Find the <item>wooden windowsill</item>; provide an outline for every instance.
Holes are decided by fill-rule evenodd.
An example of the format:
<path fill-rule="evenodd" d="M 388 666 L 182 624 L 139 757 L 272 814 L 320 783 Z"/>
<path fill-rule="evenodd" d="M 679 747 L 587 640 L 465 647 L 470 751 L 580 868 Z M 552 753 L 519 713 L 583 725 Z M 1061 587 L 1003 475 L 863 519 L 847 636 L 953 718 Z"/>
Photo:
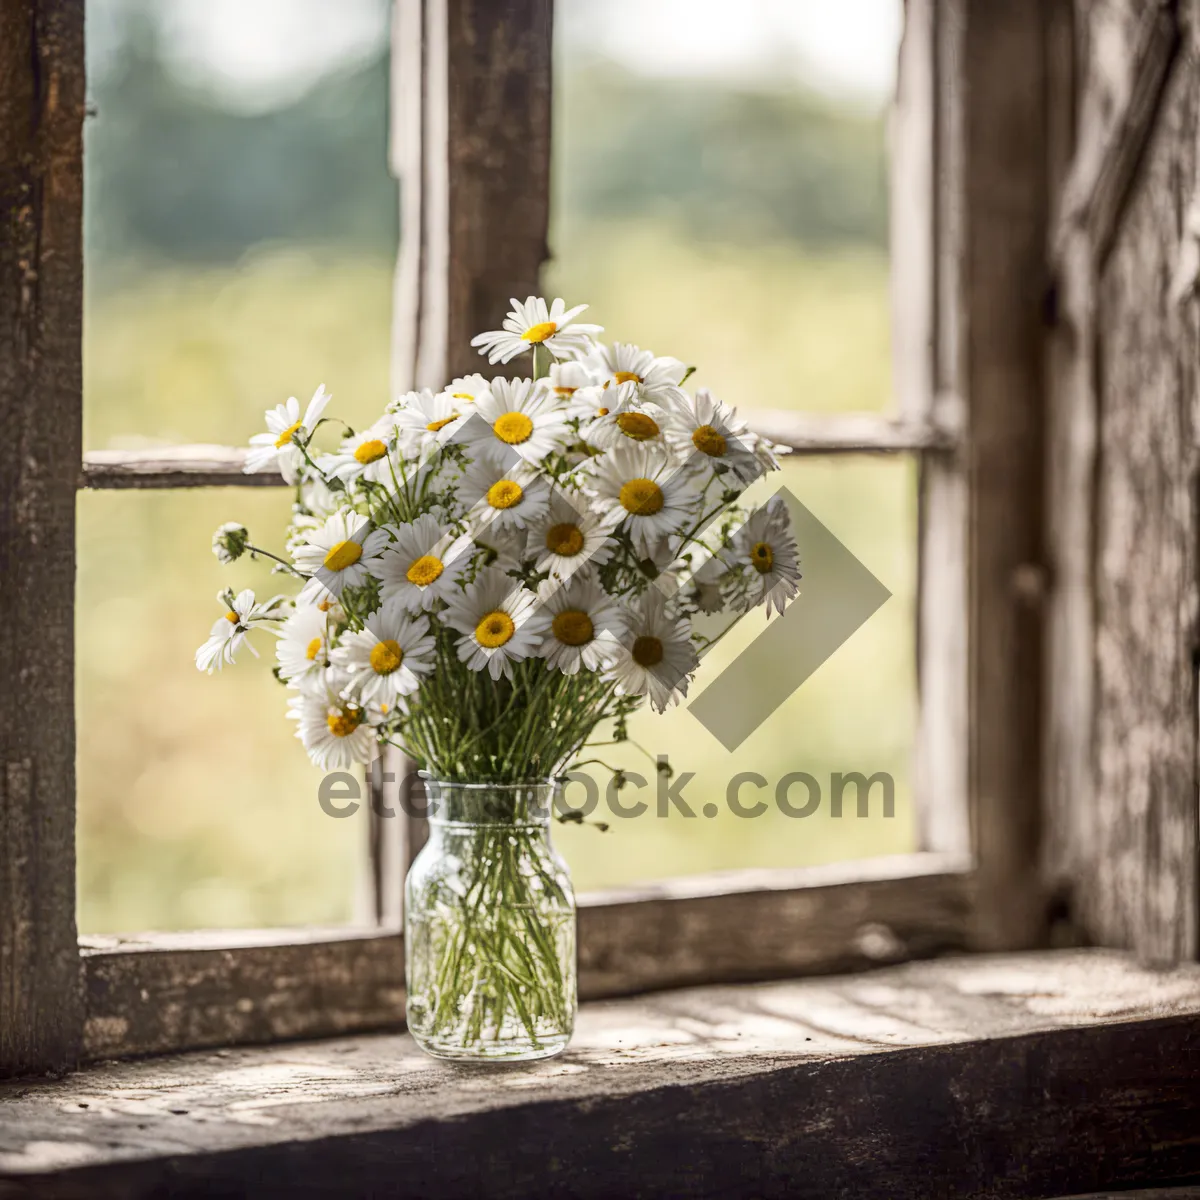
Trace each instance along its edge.
<path fill-rule="evenodd" d="M 702 987 L 583 1006 L 574 1045 L 558 1060 L 524 1066 L 465 1068 L 424 1058 L 407 1035 L 379 1035 L 101 1064 L 60 1080 L 16 1082 L 0 1087 L 0 1196 L 278 1195 L 782 1194 L 810 1196 L 1051 1196 L 1200 1179 L 1200 966 L 1150 972 L 1115 951 L 1063 951 L 927 961 L 862 974 L 752 985 Z"/>

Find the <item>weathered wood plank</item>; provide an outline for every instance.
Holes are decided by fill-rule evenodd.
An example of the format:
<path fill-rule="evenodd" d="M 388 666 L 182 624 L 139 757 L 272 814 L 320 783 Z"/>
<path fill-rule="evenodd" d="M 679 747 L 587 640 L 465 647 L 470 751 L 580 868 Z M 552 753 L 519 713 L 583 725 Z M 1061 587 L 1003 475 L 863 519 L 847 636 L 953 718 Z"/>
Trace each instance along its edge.
<path fill-rule="evenodd" d="M 1068 920 L 1072 892 L 1097 890 L 1106 874 L 1094 813 L 1096 786 L 1096 531 L 1099 399 L 1097 307 L 1099 264 L 1115 235 L 1150 137 L 1167 72 L 1177 51 L 1172 5 L 1104 0 L 1078 4 L 1073 32 L 1078 48 L 1075 111 L 1054 120 L 1075 125 L 1072 161 L 1060 198 L 1053 252 L 1056 274 L 1048 349 L 1048 421 L 1047 544 L 1051 584 L 1047 616 L 1044 864 L 1049 887 L 1062 897 Z"/>
<path fill-rule="evenodd" d="M 1072 879 L 1087 867 L 1092 826 L 1088 809 L 1094 792 L 1092 755 L 1094 712 L 1094 601 L 1092 577 L 1097 404 L 1095 380 L 1095 266 L 1090 237 L 1083 222 L 1066 218 L 1074 205 L 1072 190 L 1084 195 L 1096 170 L 1097 147 L 1106 134 L 1098 105 L 1077 114 L 1076 45 L 1089 34 L 1088 14 L 1082 11 L 1071 24 L 1068 51 L 1057 58 L 1051 97 L 1053 126 L 1074 131 L 1054 143 L 1051 171 L 1055 181 L 1063 174 L 1062 157 L 1070 155 L 1067 181 L 1052 199 L 1058 208 L 1057 239 L 1054 250 L 1056 272 L 1047 337 L 1047 420 L 1046 547 L 1050 584 L 1046 615 L 1042 862 L 1049 891 L 1061 895 L 1070 891 Z"/>
<path fill-rule="evenodd" d="M 1170 293 L 1180 249 L 1180 225 L 1197 175 L 1196 142 L 1200 119 L 1195 71 L 1178 71 L 1172 77 L 1146 158 L 1100 283 L 1097 312 L 1100 464 L 1096 503 L 1096 654 L 1095 795 L 1086 799 L 1092 829 L 1090 869 L 1076 891 L 1076 911 L 1087 934 L 1105 944 L 1134 948 L 1151 960 L 1174 961 L 1197 954 L 1197 699 L 1194 655 L 1200 638 L 1197 489 L 1196 364 L 1200 347 L 1193 310 L 1179 308 Z"/>
<path fill-rule="evenodd" d="M 1154 126 L 1164 84 L 1181 44 L 1175 5 L 1167 0 L 1134 3 L 1129 0 L 1105 0 L 1099 3 L 1080 3 L 1079 16 L 1083 64 L 1079 112 L 1079 133 L 1075 158 L 1065 189 L 1056 244 L 1062 247 L 1075 229 L 1083 229 L 1097 262 L 1105 261 Z"/>
<path fill-rule="evenodd" d="M 285 486 L 282 474 L 275 470 L 244 474 L 247 449 L 213 445 L 196 444 L 158 447 L 134 450 L 89 451 L 84 453 L 79 487 L 96 489 L 127 488 L 152 489 L 190 487 L 238 486 Z"/>
<path fill-rule="evenodd" d="M 930 854 L 861 861 L 816 868 L 727 872 L 581 896 L 578 935 L 580 996 L 590 999 L 704 982 L 738 981 L 860 969 L 884 962 L 924 957 L 964 947 L 970 935 L 974 890 L 973 878 L 949 857 Z"/>
<path fill-rule="evenodd" d="M 58 1083 L 0 1088 L 0 1196 L 13 1197 L 361 1195 L 800 1196 L 831 1200 L 869 1196 L 1037 1197 L 1200 1179 L 1200 1062 L 1195 1054 L 1200 968 L 1150 973 L 1108 951 L 944 959 L 846 978 L 682 991 L 582 1008 L 574 1044 L 560 1060 L 481 1073 L 423 1058 L 406 1036 L 366 1037 L 100 1066 Z"/>
<path fill-rule="evenodd" d="M 758 979 L 859 969 L 964 948 L 969 935 L 973 883 L 964 863 L 943 856 L 913 855 L 805 869 L 722 872 L 582 896 L 579 919 L 579 990 L 584 1000 L 704 982 Z M 403 1026 L 403 943 L 397 927 L 391 932 L 328 930 L 213 931 L 82 940 L 86 1001 L 83 1054 L 90 1060 Z M 399 918 L 399 897 L 389 891 L 382 910 L 389 922 Z"/>
<path fill-rule="evenodd" d="M 969 682 L 969 784 L 980 893 L 979 945 L 988 949 L 1036 945 L 1044 936 L 1046 913 L 1036 868 L 1040 821 L 1043 546 L 1044 415 L 1043 400 L 1043 303 L 1048 280 L 1045 249 L 1048 237 L 1045 6 L 1037 0 L 998 5 L 982 0 L 964 0 L 947 6 L 959 15 L 947 19 L 946 38 L 959 28 L 957 47 L 945 55 L 957 87 L 948 100 L 961 109 L 953 136 L 960 140 L 947 170 L 961 170 L 957 276 L 943 293 L 946 304 L 958 306 L 948 363 L 967 406 Z"/>
<path fill-rule="evenodd" d="M 398 931 L 355 934 L 345 931 L 273 930 L 261 934 L 236 931 L 123 938 L 89 938 L 82 945 L 87 1008 L 81 1053 L 89 1060 L 190 1049 L 332 1035 L 400 1026 L 404 1017 L 404 944 Z"/>
<path fill-rule="evenodd" d="M 225 486 L 286 486 L 278 471 L 243 473 L 247 449 L 215 445 L 188 444 L 131 450 L 85 451 L 79 487 L 94 489 L 154 489 Z M 813 414 L 766 410 L 747 410 L 742 414 L 756 431 L 799 454 L 827 455 L 947 451 L 954 447 L 958 439 L 952 431 L 924 422 L 898 420 L 873 414 Z"/>
<path fill-rule="evenodd" d="M 958 431 L 959 453 L 921 456 L 919 472 L 918 573 L 916 658 L 920 701 L 913 766 L 920 848 L 933 852 L 967 854 L 971 849 L 969 816 L 967 527 L 968 495 L 965 453 L 960 451 L 967 410 L 960 388 L 959 327 L 963 212 L 960 49 L 962 9 L 933 0 L 916 0 L 906 5 L 897 102 L 892 118 L 892 327 L 897 395 L 902 416 Z"/>
<path fill-rule="evenodd" d="M 1062 1197 L 1055 1200 L 1197 1200 L 1200 1196 L 1200 1186 L 1185 1186 L 1173 1187 L 1100 1192 L 1092 1193 L 1084 1196 Z"/>
<path fill-rule="evenodd" d="M 442 386 L 450 377 L 475 371 L 495 372 L 468 342 L 476 333 L 499 326 L 511 299 L 537 293 L 541 265 L 548 256 L 552 0 L 405 0 L 395 28 L 394 161 L 399 170 L 420 171 L 421 195 L 418 203 L 405 180 L 405 217 L 419 221 L 419 228 L 405 228 L 398 282 L 394 369 L 396 387 Z M 399 106 L 413 103 L 419 79 L 422 112 L 419 125 Z"/>
<path fill-rule="evenodd" d="M 84 111 L 83 0 L 12 0 L 0 9 L 0 429 L 0 623 L 6 631 L 0 647 L 0 1074 L 62 1069 L 76 1058 L 81 1014 L 75 918 L 73 617 L 75 560 L 75 486 L 81 452 L 82 126 Z"/>
<path fill-rule="evenodd" d="M 872 413 L 804 413 L 762 409 L 740 409 L 739 416 L 746 420 L 752 430 L 789 449 L 793 454 L 816 455 L 945 452 L 953 450 L 962 440 L 954 429 L 934 425 L 930 420 L 893 418 Z"/>

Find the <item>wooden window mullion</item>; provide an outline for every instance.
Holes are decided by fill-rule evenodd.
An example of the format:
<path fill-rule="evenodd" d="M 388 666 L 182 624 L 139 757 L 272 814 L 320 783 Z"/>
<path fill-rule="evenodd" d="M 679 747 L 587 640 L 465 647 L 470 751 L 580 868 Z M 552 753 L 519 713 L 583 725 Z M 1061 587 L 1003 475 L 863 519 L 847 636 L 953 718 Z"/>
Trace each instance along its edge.
<path fill-rule="evenodd" d="M 0 431 L 0 764 L 0 1075 L 64 1070 L 76 1061 L 83 1017 L 75 913 L 75 764 L 74 673 L 75 491 L 81 463 L 82 191 L 82 130 L 85 88 L 82 0 L 10 0 L 0 7 Z"/>
<path fill-rule="evenodd" d="M 498 326 L 512 299 L 539 293 L 541 267 L 548 255 L 553 0 L 399 0 L 392 31 L 392 163 L 401 177 L 402 228 L 393 329 L 393 392 L 422 387 L 440 388 L 455 376 L 476 372 L 497 374 L 469 343 L 475 333 Z M 425 819 L 407 815 L 396 821 L 384 820 L 371 839 L 377 870 L 395 871 L 397 862 L 411 861 L 427 836 Z M 392 880 L 376 879 L 376 896 L 395 893 Z M 413 766 L 399 759 L 393 769 L 403 778 Z M 391 916 L 396 905 L 384 903 L 383 912 Z"/>
<path fill-rule="evenodd" d="M 1045 430 L 1043 358 L 1048 267 L 1047 39 L 1050 7 L 1037 0 L 998 5 L 987 0 L 942 0 L 939 110 L 947 120 L 940 176 L 951 189 L 939 203 L 938 223 L 952 222 L 955 237 L 942 251 L 947 284 L 937 303 L 954 329 L 941 366 L 947 386 L 964 398 L 967 535 L 968 701 L 966 715 L 971 830 L 980 900 L 974 944 L 983 949 L 1019 949 L 1043 942 L 1048 913 L 1039 875 L 1042 767 L 1042 626 L 1047 577 L 1043 528 Z"/>

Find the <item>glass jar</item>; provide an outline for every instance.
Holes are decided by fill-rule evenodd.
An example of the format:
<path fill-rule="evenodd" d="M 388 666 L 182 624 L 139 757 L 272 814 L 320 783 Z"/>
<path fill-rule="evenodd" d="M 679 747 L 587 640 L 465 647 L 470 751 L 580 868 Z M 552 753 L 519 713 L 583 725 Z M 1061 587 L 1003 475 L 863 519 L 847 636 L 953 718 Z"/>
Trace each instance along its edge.
<path fill-rule="evenodd" d="M 575 900 L 566 865 L 550 843 L 550 820 L 557 787 L 554 783 L 504 785 L 447 783 L 426 779 L 430 838 L 412 864 L 406 882 L 405 907 L 408 1028 L 419 1046 L 433 1056 L 463 1060 L 532 1060 L 561 1053 L 572 1035 L 576 1008 Z"/>

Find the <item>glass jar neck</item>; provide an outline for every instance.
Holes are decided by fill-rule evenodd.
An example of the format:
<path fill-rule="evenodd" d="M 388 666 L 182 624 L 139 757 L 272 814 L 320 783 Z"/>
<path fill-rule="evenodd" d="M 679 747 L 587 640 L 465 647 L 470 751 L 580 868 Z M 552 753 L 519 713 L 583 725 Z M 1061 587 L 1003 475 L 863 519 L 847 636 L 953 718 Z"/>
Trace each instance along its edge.
<path fill-rule="evenodd" d="M 425 778 L 423 782 L 431 830 L 454 825 L 485 826 L 490 825 L 549 829 L 554 802 L 559 785 L 553 782 L 517 784 L 466 784 L 446 782 Z"/>

